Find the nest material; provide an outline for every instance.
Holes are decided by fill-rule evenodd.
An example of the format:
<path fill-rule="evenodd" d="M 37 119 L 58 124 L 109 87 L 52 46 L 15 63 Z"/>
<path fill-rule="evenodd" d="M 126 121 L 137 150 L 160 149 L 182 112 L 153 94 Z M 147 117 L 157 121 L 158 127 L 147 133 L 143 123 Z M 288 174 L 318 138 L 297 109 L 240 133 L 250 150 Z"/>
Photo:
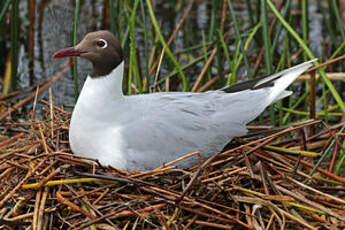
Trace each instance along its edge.
<path fill-rule="evenodd" d="M 308 121 L 280 130 L 271 130 L 274 134 L 269 136 L 241 139 L 242 143 L 208 159 L 202 159 L 199 155 L 200 163 L 188 169 L 178 169 L 171 163 L 149 172 L 128 172 L 102 166 L 94 160 L 77 156 L 71 153 L 68 143 L 68 126 L 70 114 L 62 109 L 43 101 L 47 105 L 43 109 L 46 120 L 29 119 L 25 122 L 15 122 L 8 119 L 2 126 L 4 130 L 0 140 L 0 206 L 1 210 L 0 229 L 50 229 L 123 229 L 314 229 L 345 228 L 345 178 L 331 173 L 334 167 L 334 160 L 326 160 L 318 167 L 313 163 L 333 145 L 335 155 L 342 148 L 340 140 L 343 135 L 339 130 L 344 124 L 329 128 L 319 121 Z M 312 127 L 317 127 L 318 132 L 308 136 L 304 131 Z M 186 159 L 199 153 L 192 153 L 185 156 Z"/>

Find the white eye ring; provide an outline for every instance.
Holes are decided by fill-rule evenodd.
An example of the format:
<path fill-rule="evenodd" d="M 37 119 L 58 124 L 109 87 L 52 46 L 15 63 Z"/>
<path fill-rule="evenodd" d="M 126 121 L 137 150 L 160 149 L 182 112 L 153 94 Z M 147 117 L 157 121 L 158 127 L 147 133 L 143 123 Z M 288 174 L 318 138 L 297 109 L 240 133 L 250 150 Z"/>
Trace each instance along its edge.
<path fill-rule="evenodd" d="M 96 44 L 99 48 L 103 48 L 102 49 L 107 47 L 108 45 L 107 41 L 103 39 L 99 39 Z"/>

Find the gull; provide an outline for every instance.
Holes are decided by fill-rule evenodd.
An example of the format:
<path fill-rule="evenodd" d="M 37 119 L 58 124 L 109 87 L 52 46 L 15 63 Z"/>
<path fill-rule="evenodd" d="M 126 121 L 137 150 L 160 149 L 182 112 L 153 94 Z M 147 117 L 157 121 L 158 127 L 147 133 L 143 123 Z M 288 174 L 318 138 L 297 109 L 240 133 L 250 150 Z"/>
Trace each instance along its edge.
<path fill-rule="evenodd" d="M 266 77 L 257 78 L 221 89 L 202 93 L 182 92 L 165 92 L 126 96 L 123 92 L 122 87 L 124 63 L 124 55 L 119 41 L 110 31 L 97 31 L 88 33 L 79 44 L 73 47 L 65 48 L 55 53 L 52 58 L 79 56 L 92 62 L 93 68 L 87 77 L 72 114 L 69 131 L 69 140 L 72 153 L 98 159 L 102 165 L 108 165 L 122 170 L 137 171 L 151 170 L 185 155 L 186 154 L 198 151 L 204 159 L 222 151 L 225 146 L 235 137 L 247 134 L 246 124 L 253 120 L 264 111 L 266 107 L 291 94 L 286 88 L 300 75 L 312 66 L 314 60 L 308 61 Z M 188 167 L 198 162 L 198 157 L 192 157 L 176 163 L 180 167 Z"/>

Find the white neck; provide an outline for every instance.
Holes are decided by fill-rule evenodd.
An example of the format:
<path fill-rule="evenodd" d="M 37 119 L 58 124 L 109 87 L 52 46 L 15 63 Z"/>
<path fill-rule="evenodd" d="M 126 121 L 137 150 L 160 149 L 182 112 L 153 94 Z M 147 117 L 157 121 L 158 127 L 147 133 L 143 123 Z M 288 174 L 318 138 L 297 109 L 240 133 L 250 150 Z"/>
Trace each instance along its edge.
<path fill-rule="evenodd" d="M 95 98 L 93 99 L 107 98 L 107 100 L 112 100 L 122 98 L 123 96 L 122 86 L 123 74 L 124 61 L 122 61 L 112 72 L 105 76 L 94 78 L 88 76 L 85 82 L 82 90 L 80 94 L 80 99 L 84 97 L 90 99 Z"/>
<path fill-rule="evenodd" d="M 123 62 L 115 68 L 111 73 L 105 76 L 96 78 L 92 78 L 88 76 L 85 82 L 73 112 L 72 119 L 79 121 L 84 121 L 88 119 L 98 119 L 103 120 L 109 117 L 109 120 L 114 113 L 113 109 L 118 107 L 114 104 L 117 104 L 124 97 L 123 94 L 122 88 L 123 70 L 124 62 Z"/>

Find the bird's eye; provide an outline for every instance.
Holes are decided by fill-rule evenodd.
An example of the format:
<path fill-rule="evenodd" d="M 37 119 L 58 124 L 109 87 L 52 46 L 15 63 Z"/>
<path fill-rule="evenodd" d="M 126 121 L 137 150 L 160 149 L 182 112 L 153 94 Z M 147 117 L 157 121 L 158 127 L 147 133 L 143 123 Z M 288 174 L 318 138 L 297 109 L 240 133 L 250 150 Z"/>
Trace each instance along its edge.
<path fill-rule="evenodd" d="M 106 48 L 108 44 L 107 43 L 104 39 L 99 39 L 96 43 L 96 45 L 100 48 Z"/>

